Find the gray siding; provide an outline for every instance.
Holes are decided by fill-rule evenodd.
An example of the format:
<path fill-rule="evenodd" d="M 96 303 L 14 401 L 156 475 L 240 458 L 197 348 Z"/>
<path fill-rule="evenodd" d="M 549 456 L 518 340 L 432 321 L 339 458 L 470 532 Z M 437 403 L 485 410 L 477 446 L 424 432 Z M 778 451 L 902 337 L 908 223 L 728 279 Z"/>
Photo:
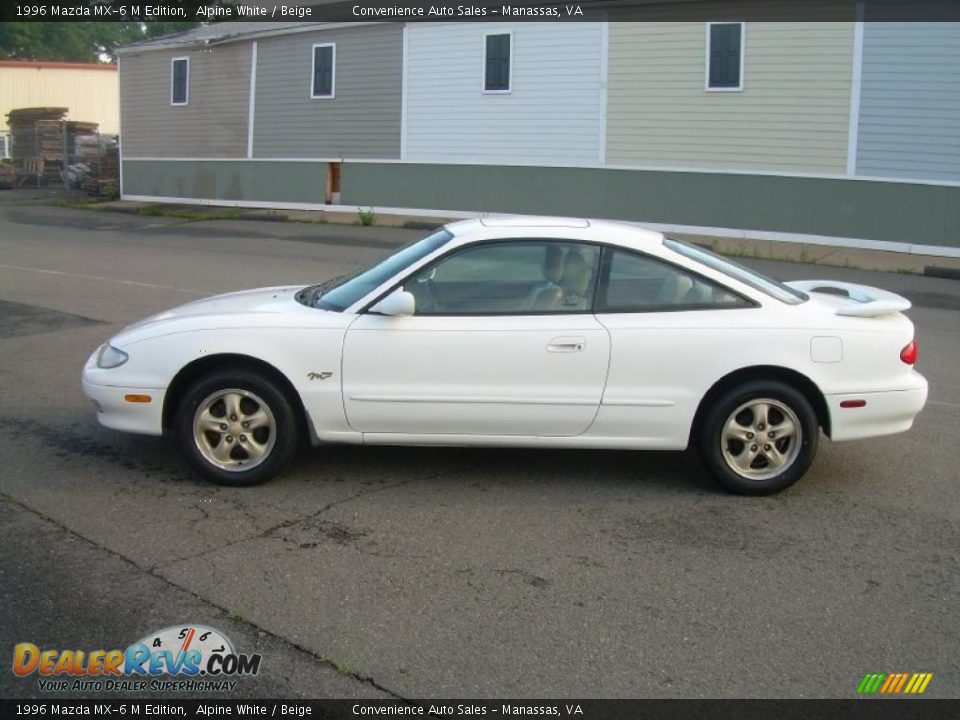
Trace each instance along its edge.
<path fill-rule="evenodd" d="M 121 139 L 124 156 L 128 158 L 143 157 L 245 157 L 247 145 L 248 107 L 251 50 L 250 43 L 232 43 L 202 49 L 155 50 L 138 53 L 123 53 L 119 62 L 121 122 Z M 184 106 L 171 106 L 171 58 L 189 57 L 189 103 Z"/>
<path fill-rule="evenodd" d="M 400 158 L 402 74 L 402 23 L 393 23 L 338 30 L 313 32 L 261 39 L 258 48 L 254 134 L 254 158 Z M 310 98 L 312 74 L 312 44 L 336 42 L 335 98 L 315 99 Z"/>
<path fill-rule="evenodd" d="M 856 171 L 858 175 L 918 179 L 960 181 L 960 22 L 865 22 L 861 100 Z"/>

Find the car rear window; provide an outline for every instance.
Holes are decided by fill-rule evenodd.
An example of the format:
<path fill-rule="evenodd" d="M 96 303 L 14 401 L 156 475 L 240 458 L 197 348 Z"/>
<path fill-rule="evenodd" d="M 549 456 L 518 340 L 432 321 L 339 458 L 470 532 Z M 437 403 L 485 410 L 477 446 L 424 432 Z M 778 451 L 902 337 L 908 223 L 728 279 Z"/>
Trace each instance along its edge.
<path fill-rule="evenodd" d="M 694 260 L 710 268 L 718 271 L 774 298 L 788 304 L 800 304 L 809 299 L 807 295 L 779 281 L 694 244 L 670 238 L 665 238 L 664 245 L 681 255 Z"/>

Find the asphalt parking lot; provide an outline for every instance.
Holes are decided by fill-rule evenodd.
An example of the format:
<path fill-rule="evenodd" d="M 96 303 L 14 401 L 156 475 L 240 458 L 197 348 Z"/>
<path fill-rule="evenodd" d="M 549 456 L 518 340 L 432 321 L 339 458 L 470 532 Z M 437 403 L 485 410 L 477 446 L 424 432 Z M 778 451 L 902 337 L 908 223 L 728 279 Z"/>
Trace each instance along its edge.
<path fill-rule="evenodd" d="M 102 430 L 79 386 L 79 371 L 90 352 L 121 327 L 143 316 L 199 297 L 248 287 L 304 283 L 344 274 L 425 233 L 399 229 L 236 221 L 191 222 L 30 204 L 9 191 L 0 195 L 0 541 L 0 646 L 8 659 L 15 643 L 27 641 L 49 648 L 121 648 L 154 630 L 188 622 L 219 627 L 244 651 L 264 654 L 262 672 L 233 695 L 288 697 L 851 697 L 866 672 L 933 672 L 928 697 L 960 697 L 960 472 L 956 457 L 960 424 L 960 281 L 748 259 L 780 278 L 829 277 L 882 286 L 911 297 L 921 353 L 918 367 L 931 382 L 931 402 L 908 435 L 834 445 L 825 440 L 810 473 L 790 491 L 770 498 L 739 498 L 721 492 L 690 453 L 332 447 L 303 452 L 286 475 L 262 487 L 228 490 L 192 476 L 169 441 Z M 35 682 L 0 669 L 0 697 L 44 696 Z"/>

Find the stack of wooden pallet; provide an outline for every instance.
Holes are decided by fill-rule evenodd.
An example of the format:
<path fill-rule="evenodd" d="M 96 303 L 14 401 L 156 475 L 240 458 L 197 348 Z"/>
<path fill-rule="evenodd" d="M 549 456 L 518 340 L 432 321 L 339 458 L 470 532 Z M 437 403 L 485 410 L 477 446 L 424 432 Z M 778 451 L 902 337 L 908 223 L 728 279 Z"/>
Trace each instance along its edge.
<path fill-rule="evenodd" d="M 63 181 L 65 169 L 71 165 L 81 163 L 89 167 L 92 173 L 103 177 L 100 167 L 103 150 L 97 123 L 64 119 L 69 109 L 60 107 L 39 107 L 12 110 L 7 116 L 11 131 L 13 163 L 17 169 L 18 185 L 58 184 Z"/>
<path fill-rule="evenodd" d="M 12 150 L 12 159 L 18 171 L 18 185 L 60 182 L 61 176 L 65 163 L 65 152 L 62 120 L 68 109 L 52 107 L 13 109 L 7 116 L 11 132 Z"/>
<path fill-rule="evenodd" d="M 119 154 L 118 147 L 105 148 L 93 173 L 84 180 L 83 188 L 87 194 L 96 197 L 116 198 L 119 193 Z"/>

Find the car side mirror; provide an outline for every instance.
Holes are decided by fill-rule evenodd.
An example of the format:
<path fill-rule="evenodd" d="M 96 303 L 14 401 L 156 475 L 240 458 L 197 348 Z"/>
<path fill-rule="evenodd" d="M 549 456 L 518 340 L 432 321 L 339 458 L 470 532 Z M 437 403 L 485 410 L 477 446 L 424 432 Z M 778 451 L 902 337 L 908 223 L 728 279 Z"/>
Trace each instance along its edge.
<path fill-rule="evenodd" d="M 414 295 L 399 288 L 370 308 L 371 312 L 377 313 L 389 316 L 409 316 L 414 314 L 416 305 Z"/>

